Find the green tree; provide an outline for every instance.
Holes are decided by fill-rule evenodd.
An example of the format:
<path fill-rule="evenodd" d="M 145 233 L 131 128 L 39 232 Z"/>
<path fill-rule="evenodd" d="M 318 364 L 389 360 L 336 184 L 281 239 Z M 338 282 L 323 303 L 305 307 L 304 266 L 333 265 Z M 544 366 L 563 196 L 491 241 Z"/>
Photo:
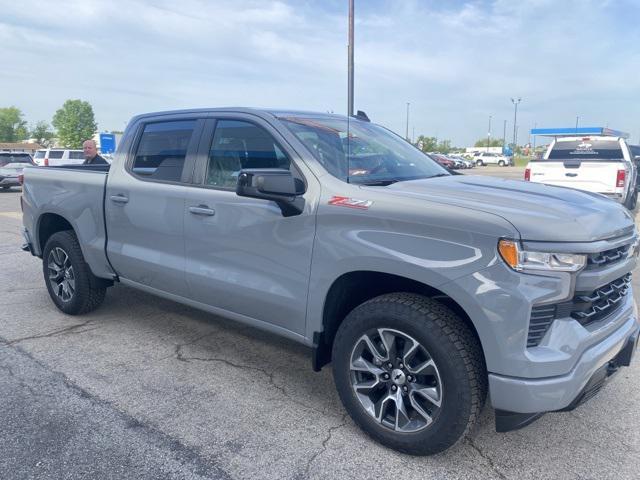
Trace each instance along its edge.
<path fill-rule="evenodd" d="M 436 137 L 427 137 L 424 135 L 420 135 L 417 140 L 416 145 L 419 148 L 424 152 L 431 152 L 436 151 L 438 146 Z"/>
<path fill-rule="evenodd" d="M 446 154 L 450 153 L 452 149 L 450 140 L 443 140 L 438 143 L 436 150 L 441 153 Z"/>
<path fill-rule="evenodd" d="M 63 105 L 61 109 L 57 110 L 53 118 L 52 124 L 56 128 L 58 140 L 62 146 L 70 148 L 81 148 L 83 141 L 92 138 L 96 132 L 97 128 L 92 107 L 88 102 L 77 99 L 73 100 L 69 99 Z"/>
<path fill-rule="evenodd" d="M 31 130 L 30 137 L 36 140 L 36 142 L 45 147 L 49 147 L 53 144 L 52 140 L 55 136 L 49 125 L 46 121 L 39 121 Z"/>
<path fill-rule="evenodd" d="M 483 138 L 479 139 L 475 142 L 474 147 L 499 147 L 503 146 L 503 144 L 502 139 L 499 139 L 495 138 L 490 140 L 489 145 L 487 145 L 487 138 Z"/>
<path fill-rule="evenodd" d="M 26 139 L 28 135 L 27 123 L 23 118 L 23 114 L 20 109 L 14 106 L 4 108 L 0 108 L 0 142 L 15 142 Z"/>

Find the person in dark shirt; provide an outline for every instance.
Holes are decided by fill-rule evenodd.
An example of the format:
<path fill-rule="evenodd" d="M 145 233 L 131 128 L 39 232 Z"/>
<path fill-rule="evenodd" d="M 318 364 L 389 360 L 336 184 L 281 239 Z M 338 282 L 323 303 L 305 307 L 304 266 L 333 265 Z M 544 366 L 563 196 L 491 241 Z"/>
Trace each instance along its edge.
<path fill-rule="evenodd" d="M 97 148 L 96 144 L 94 140 L 90 139 L 91 140 L 86 140 L 83 144 L 83 148 L 84 156 L 85 160 L 83 164 L 86 165 L 108 165 L 107 161 L 97 153 Z"/>

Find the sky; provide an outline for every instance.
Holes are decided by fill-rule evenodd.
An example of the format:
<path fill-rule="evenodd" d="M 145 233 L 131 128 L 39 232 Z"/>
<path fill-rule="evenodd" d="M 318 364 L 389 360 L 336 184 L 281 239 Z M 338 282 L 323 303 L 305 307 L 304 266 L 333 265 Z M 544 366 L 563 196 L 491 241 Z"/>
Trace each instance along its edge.
<path fill-rule="evenodd" d="M 100 131 L 122 130 L 133 114 L 181 108 L 239 106 L 299 109 L 346 114 L 347 86 L 348 0 L 188 0 L 174 1 L 116 0 L 0 0 L 0 58 L 4 59 L 0 75 L 0 107 L 17 106 L 30 124 L 42 119 L 50 122 L 56 110 L 69 98 L 86 100 L 92 104 Z M 502 138 L 505 119 L 507 142 L 512 140 L 514 108 L 510 98 L 523 98 L 518 108 L 518 143 L 528 142 L 530 128 L 574 126 L 577 118 L 580 126 L 607 126 L 631 133 L 632 139 L 640 144 L 640 0 L 489 0 L 485 1 L 355 0 L 355 108 L 365 111 L 372 120 L 404 135 L 409 101 L 409 136 L 422 134 L 450 140 L 457 146 L 471 145 L 477 139 L 487 137 L 491 115 L 491 136 Z"/>

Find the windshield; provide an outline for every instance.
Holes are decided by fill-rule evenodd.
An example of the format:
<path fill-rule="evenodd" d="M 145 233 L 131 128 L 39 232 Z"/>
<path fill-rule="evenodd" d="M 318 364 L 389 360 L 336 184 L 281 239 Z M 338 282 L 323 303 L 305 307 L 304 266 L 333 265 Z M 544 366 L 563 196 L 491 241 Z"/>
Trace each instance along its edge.
<path fill-rule="evenodd" d="M 344 181 L 362 184 L 386 184 L 399 181 L 450 175 L 446 170 L 405 140 L 382 127 L 356 120 L 348 122 L 346 118 L 323 118 L 285 117 L 280 119 L 308 149 L 330 174 Z"/>

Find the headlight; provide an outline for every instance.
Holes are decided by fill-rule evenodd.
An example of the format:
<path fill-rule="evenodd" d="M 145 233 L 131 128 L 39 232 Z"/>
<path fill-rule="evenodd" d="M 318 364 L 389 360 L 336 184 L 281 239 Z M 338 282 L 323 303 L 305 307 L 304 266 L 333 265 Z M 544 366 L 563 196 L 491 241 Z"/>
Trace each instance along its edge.
<path fill-rule="evenodd" d="M 521 249 L 518 242 L 503 239 L 499 241 L 498 250 L 504 261 L 512 268 L 517 271 L 530 270 L 557 271 L 574 272 L 579 270 L 585 266 L 586 262 L 586 255 L 578 254 L 554 253 L 527 251 Z"/>

